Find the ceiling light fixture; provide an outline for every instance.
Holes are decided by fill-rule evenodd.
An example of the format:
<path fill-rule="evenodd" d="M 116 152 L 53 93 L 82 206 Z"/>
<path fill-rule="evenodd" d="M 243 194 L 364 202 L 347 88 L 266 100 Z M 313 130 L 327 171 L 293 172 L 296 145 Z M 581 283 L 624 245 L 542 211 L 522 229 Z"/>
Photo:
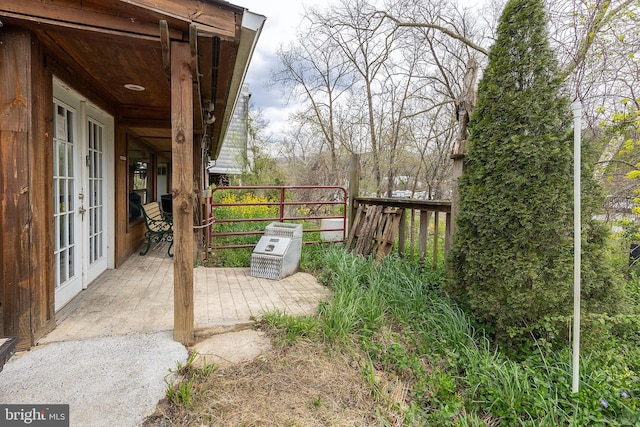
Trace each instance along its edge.
<path fill-rule="evenodd" d="M 130 90 L 134 91 L 138 91 L 138 92 L 146 90 L 145 89 L 145 87 L 135 84 L 125 84 L 124 87 Z"/>

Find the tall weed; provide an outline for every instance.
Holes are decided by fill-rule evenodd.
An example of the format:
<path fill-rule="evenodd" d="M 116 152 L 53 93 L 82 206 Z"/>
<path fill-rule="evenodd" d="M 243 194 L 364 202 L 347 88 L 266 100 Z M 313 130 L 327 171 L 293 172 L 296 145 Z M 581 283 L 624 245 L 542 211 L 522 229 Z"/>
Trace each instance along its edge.
<path fill-rule="evenodd" d="M 570 350 L 551 351 L 542 344 L 523 360 L 511 359 L 495 347 L 484 332 L 483 328 L 439 291 L 444 273 L 391 256 L 379 263 L 346 253 L 340 248 L 326 247 L 314 255 L 314 265 L 321 269 L 320 276 L 334 291 L 334 297 L 321 306 L 319 321 L 322 336 L 329 341 L 351 345 L 356 340 L 370 361 L 369 374 L 372 367 L 391 372 L 407 383 L 411 402 L 405 410 L 405 421 L 413 425 L 482 425 L 525 426 L 567 425 L 640 426 L 640 383 L 638 367 L 640 352 L 636 343 L 614 342 L 585 354 L 581 364 L 581 392 L 575 396 L 571 392 Z"/>

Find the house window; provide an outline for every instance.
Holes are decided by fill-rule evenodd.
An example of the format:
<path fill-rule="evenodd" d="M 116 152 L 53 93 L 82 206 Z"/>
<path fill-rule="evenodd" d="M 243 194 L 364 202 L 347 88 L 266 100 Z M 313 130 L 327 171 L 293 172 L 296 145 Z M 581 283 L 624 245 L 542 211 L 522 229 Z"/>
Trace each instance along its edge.
<path fill-rule="evenodd" d="M 155 172 L 154 153 L 143 144 L 130 138 L 128 142 L 128 175 L 129 223 L 141 221 L 142 215 L 139 205 L 144 205 L 155 200 Z"/>

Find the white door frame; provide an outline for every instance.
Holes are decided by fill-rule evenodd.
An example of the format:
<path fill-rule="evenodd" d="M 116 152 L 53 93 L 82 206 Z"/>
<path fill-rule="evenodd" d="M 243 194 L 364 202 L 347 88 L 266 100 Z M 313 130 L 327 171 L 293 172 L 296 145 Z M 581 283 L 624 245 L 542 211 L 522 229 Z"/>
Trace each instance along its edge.
<path fill-rule="evenodd" d="M 76 178 L 75 196 L 75 216 L 77 220 L 76 235 L 78 257 L 77 266 L 82 269 L 77 272 L 80 283 L 80 289 L 86 289 L 104 270 L 114 268 L 115 262 L 115 238 L 114 234 L 115 226 L 114 212 L 115 188 L 114 181 L 115 177 L 114 166 L 114 118 L 102 110 L 58 79 L 54 77 L 53 87 L 54 101 L 64 107 L 75 112 L 74 132 L 77 149 L 74 161 Z M 89 167 L 90 161 L 88 143 L 89 120 L 98 126 L 102 133 L 102 155 L 103 159 L 102 170 L 103 183 L 102 214 L 103 233 L 104 237 L 103 257 L 90 268 L 89 249 L 89 220 L 88 216 L 89 190 Z M 56 293 L 55 304 L 56 312 L 79 292 L 77 282 L 68 292 Z"/>

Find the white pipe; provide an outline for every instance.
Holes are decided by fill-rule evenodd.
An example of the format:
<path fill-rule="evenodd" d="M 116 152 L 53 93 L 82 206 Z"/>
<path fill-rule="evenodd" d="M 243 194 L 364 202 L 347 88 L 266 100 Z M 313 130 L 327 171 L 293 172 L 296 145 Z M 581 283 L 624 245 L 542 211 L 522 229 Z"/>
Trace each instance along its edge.
<path fill-rule="evenodd" d="M 578 100 L 573 103 L 574 123 L 574 290 L 573 342 L 573 358 L 572 393 L 578 393 L 579 389 L 579 364 L 580 342 L 580 317 L 581 277 L 581 121 L 582 109 L 580 101 Z"/>

